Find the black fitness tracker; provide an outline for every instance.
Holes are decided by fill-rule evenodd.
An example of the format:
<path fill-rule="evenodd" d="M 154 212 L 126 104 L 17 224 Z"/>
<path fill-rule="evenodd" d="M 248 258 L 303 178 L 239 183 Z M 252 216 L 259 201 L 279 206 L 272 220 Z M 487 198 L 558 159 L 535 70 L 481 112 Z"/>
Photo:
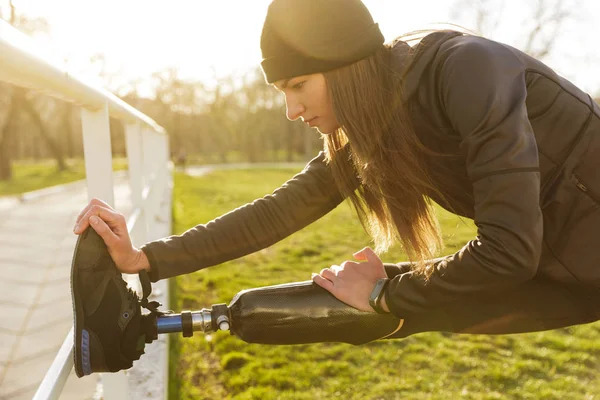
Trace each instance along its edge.
<path fill-rule="evenodd" d="M 382 278 L 378 279 L 369 297 L 369 304 L 377 313 L 382 314 L 388 314 L 381 306 L 381 300 L 383 296 L 385 288 L 386 288 L 389 282 L 389 278 Z"/>

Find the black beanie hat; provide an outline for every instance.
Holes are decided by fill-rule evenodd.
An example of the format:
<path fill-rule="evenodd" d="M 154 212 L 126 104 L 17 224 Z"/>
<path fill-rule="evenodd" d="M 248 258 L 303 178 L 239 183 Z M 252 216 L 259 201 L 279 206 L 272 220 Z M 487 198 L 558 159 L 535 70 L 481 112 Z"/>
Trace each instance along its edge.
<path fill-rule="evenodd" d="M 274 0 L 269 6 L 261 37 L 261 48 L 263 59 L 261 63 L 265 78 L 268 83 L 297 76 L 329 71 L 358 61 L 374 53 L 384 43 L 384 38 L 368 10 L 360 0 Z"/>

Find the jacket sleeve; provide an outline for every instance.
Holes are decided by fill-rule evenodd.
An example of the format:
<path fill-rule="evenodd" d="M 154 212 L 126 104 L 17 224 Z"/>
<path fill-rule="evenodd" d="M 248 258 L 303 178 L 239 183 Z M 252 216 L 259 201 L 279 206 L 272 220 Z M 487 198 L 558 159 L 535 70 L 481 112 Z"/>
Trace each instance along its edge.
<path fill-rule="evenodd" d="M 181 235 L 172 236 L 145 244 L 142 249 L 149 259 L 151 267 L 150 278 L 153 281 L 191 272 L 240 257 L 270 246 L 318 219 L 339 205 L 343 199 L 334 182 L 322 151 L 318 156 L 309 162 L 304 170 L 285 183 L 271 194 L 236 209 L 203 225 L 199 225 L 186 231 Z"/>
<path fill-rule="evenodd" d="M 393 279 L 386 292 L 386 298 L 392 312 L 399 317 L 428 311 L 454 301 L 478 294 L 500 292 L 530 279 L 536 274 L 540 256 L 543 231 L 542 216 L 539 204 L 540 180 L 537 146 L 526 108 L 527 93 L 524 67 L 516 54 L 500 44 L 476 37 L 464 37 L 447 41 L 440 49 L 438 67 L 439 74 L 438 86 L 441 111 L 461 138 L 460 150 L 472 185 L 474 200 L 474 219 L 478 235 L 455 254 L 445 257 L 432 265 L 433 271 L 428 281 L 413 273 L 400 274 Z"/>

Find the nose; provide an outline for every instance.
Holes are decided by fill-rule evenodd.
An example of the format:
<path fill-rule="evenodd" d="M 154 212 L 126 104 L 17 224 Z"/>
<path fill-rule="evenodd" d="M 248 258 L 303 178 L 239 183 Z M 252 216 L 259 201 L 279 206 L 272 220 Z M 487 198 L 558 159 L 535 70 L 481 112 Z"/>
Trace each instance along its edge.
<path fill-rule="evenodd" d="M 291 121 L 295 121 L 304 113 L 305 109 L 304 105 L 293 95 L 285 95 L 286 109 L 286 114 L 287 118 Z"/>

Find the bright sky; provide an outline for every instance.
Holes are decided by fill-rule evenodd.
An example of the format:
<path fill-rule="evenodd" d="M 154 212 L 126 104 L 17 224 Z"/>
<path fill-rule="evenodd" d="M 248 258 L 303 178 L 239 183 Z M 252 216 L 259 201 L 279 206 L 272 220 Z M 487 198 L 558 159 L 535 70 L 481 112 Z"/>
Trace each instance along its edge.
<path fill-rule="evenodd" d="M 210 83 L 215 75 L 224 76 L 233 73 L 239 74 L 260 62 L 259 40 L 263 20 L 270 0 L 12 0 L 18 10 L 30 16 L 42 16 L 50 23 L 52 37 L 35 39 L 49 50 L 69 60 L 69 68 L 79 73 L 90 73 L 89 60 L 93 54 L 104 53 L 110 71 L 119 72 L 123 80 L 144 79 L 153 72 L 169 67 L 178 68 L 181 77 Z M 600 0 L 567 0 L 579 3 L 579 7 L 572 8 L 579 18 L 564 25 L 562 37 L 546 62 L 559 73 L 594 95 L 600 95 L 600 47 L 597 43 L 600 31 L 597 24 L 600 13 Z M 388 41 L 407 31 L 430 27 L 432 23 L 443 22 L 455 23 L 473 29 L 473 19 L 466 15 L 462 18 L 456 17 L 456 5 L 452 11 L 453 0 L 364 0 Z M 529 22 L 525 18 L 533 0 L 504 0 L 505 7 L 499 27 L 490 38 L 520 47 L 525 39 L 519 37 Z M 8 0 L 0 0 L 0 7 L 6 16 Z"/>

